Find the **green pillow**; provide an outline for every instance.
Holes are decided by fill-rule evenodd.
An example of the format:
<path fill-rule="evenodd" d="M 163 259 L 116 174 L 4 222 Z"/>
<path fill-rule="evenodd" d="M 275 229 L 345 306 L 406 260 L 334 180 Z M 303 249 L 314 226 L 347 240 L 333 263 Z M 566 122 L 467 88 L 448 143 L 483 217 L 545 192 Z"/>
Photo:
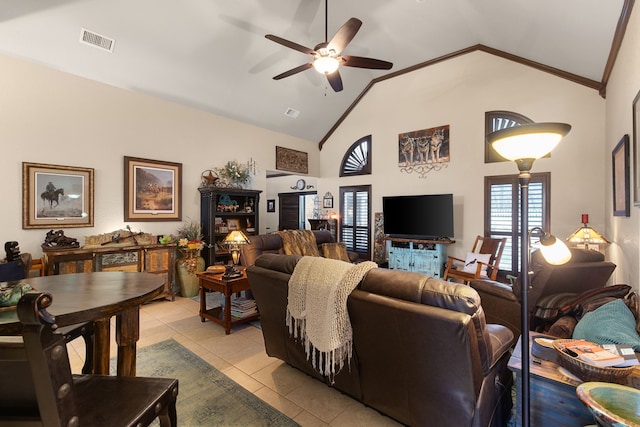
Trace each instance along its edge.
<path fill-rule="evenodd" d="M 633 347 L 634 351 L 640 352 L 640 337 L 636 331 L 635 326 L 636 322 L 633 314 L 622 299 L 616 299 L 601 306 L 595 310 L 585 314 L 575 327 L 573 334 L 573 339 L 584 339 L 599 344 L 627 344 Z"/>

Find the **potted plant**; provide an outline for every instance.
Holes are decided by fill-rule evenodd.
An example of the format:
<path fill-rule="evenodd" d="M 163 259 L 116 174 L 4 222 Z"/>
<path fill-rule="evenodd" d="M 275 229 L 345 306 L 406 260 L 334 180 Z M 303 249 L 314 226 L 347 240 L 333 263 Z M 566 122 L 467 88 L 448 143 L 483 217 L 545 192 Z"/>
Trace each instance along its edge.
<path fill-rule="evenodd" d="M 201 255 L 201 251 L 205 245 L 202 239 L 203 237 L 201 227 L 198 221 L 189 220 L 178 229 L 178 248 L 180 255 L 176 262 L 177 277 L 180 288 L 180 294 L 184 297 L 192 297 L 198 295 L 198 278 L 196 273 L 205 270 L 205 263 L 204 259 Z"/>

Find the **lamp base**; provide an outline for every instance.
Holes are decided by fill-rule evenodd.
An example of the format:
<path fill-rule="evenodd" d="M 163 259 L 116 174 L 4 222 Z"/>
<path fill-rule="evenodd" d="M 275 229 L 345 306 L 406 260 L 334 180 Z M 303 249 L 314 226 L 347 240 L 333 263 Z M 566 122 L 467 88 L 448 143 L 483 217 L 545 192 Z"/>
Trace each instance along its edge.
<path fill-rule="evenodd" d="M 225 268 L 225 272 L 222 277 L 224 279 L 230 279 L 237 278 L 242 276 L 242 271 L 239 269 L 234 265 L 226 265 Z"/>

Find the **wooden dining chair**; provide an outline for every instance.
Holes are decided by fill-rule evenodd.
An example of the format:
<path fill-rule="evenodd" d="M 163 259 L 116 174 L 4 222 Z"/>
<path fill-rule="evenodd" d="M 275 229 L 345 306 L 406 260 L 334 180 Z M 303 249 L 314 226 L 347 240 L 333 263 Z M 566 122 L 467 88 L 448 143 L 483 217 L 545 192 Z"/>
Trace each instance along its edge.
<path fill-rule="evenodd" d="M 72 325 L 57 329 L 63 335 L 64 339 L 68 343 L 80 337 L 84 338 L 85 352 L 84 364 L 82 368 L 82 374 L 92 373 L 94 364 L 94 329 L 92 321 L 79 324 Z M 31 264 L 31 255 L 27 253 L 22 253 L 19 260 L 0 263 L 0 282 L 19 281 L 27 279 Z"/>
<path fill-rule="evenodd" d="M 47 310 L 53 301 L 50 293 L 28 292 L 20 299 L 17 309 L 22 328 L 22 340 L 0 340 L 0 382 L 4 385 L 0 389 L 0 426 L 41 426 L 45 427 L 78 426 L 104 427 L 123 426 L 147 426 L 157 418 L 161 427 L 177 426 L 176 402 L 178 391 L 178 379 L 165 378 L 129 377 L 94 375 L 72 375 L 65 340 L 56 330 L 55 319 Z"/>
<path fill-rule="evenodd" d="M 449 256 L 443 277 L 444 280 L 452 279 L 466 283 L 472 280 L 482 278 L 488 278 L 496 280 L 499 269 L 499 264 L 506 242 L 506 238 L 495 238 L 483 236 L 477 236 L 472 251 L 468 253 L 465 259 Z"/>

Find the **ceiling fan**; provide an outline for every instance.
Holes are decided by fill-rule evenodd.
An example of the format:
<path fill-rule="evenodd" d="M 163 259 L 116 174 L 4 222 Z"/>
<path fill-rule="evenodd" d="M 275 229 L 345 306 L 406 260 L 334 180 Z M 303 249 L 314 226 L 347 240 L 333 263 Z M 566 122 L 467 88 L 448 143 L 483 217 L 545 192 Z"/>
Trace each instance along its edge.
<path fill-rule="evenodd" d="M 350 18 L 336 33 L 330 41 L 328 41 L 327 31 L 328 23 L 328 5 L 326 0 L 325 5 L 325 41 L 317 45 L 312 49 L 271 34 L 266 34 L 266 38 L 287 47 L 312 56 L 313 61 L 299 66 L 273 77 L 274 80 L 279 80 L 301 72 L 310 68 L 314 68 L 319 72 L 326 75 L 329 83 L 335 92 L 340 92 L 343 88 L 342 80 L 338 69 L 340 65 L 360 68 L 389 70 L 394 65 L 390 62 L 371 58 L 347 55 L 341 55 L 342 52 L 355 36 L 363 22 L 356 18 Z"/>

